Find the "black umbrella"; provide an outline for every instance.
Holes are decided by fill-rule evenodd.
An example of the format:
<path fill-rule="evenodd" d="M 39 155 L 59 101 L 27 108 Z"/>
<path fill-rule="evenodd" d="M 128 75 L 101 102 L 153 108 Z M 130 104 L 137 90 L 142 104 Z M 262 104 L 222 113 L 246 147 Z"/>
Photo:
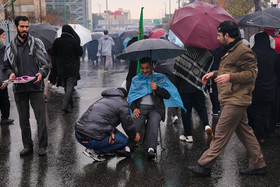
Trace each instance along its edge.
<path fill-rule="evenodd" d="M 45 48 L 48 49 L 52 46 L 53 42 L 54 42 L 57 31 L 53 26 L 48 23 L 40 23 L 36 24 L 31 24 L 29 30 L 29 34 L 36 38 L 37 38 L 41 39 L 44 44 Z"/>
<path fill-rule="evenodd" d="M 92 40 L 98 40 L 105 35 L 101 32 L 94 32 L 96 33 L 91 33 Z"/>
<path fill-rule="evenodd" d="M 125 49 L 124 48 L 123 52 L 118 55 L 117 56 L 118 59 L 131 60 L 138 60 L 144 57 L 149 57 L 153 60 L 163 60 L 173 58 L 179 56 L 185 52 L 185 49 L 181 48 L 174 44 L 166 40 L 162 39 L 145 39 L 143 40 L 137 41 L 132 44 Z"/>
<path fill-rule="evenodd" d="M 280 28 L 280 19 L 267 13 L 267 12 L 262 11 L 259 11 L 252 13 L 245 16 L 239 21 L 239 26 L 252 26 L 266 28 Z"/>
<path fill-rule="evenodd" d="M 136 30 L 129 30 L 125 31 L 119 36 L 124 39 L 124 38 L 129 37 L 133 38 L 134 37 L 138 36 L 138 31 Z"/>
<path fill-rule="evenodd" d="M 280 9 L 275 7 L 270 7 L 272 8 L 269 8 L 262 11 L 265 12 L 269 14 L 278 18 L 280 18 Z"/>

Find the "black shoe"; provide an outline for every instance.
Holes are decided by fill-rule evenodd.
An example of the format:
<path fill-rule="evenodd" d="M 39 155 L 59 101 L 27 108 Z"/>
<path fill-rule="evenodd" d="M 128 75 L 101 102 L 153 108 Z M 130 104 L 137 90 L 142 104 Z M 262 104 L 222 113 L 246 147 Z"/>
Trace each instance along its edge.
<path fill-rule="evenodd" d="M 1 124 L 11 124 L 15 121 L 13 119 L 1 119 Z"/>
<path fill-rule="evenodd" d="M 46 156 L 47 152 L 46 153 L 46 148 L 39 148 L 38 155 L 41 156 Z"/>
<path fill-rule="evenodd" d="M 131 152 L 125 151 L 125 149 L 120 149 L 122 150 L 117 150 L 116 152 L 118 155 L 123 156 L 129 158 L 131 157 Z"/>
<path fill-rule="evenodd" d="M 211 169 L 209 168 L 204 167 L 199 165 L 195 166 L 188 166 L 188 169 L 194 173 L 201 176 L 210 176 L 211 172 Z"/>
<path fill-rule="evenodd" d="M 31 148 L 25 148 L 20 152 L 20 156 L 24 156 L 29 155 L 33 153 L 33 149 Z"/>
<path fill-rule="evenodd" d="M 256 169 L 248 168 L 240 171 L 240 174 L 247 175 L 265 175 L 266 173 L 266 167 L 264 167 L 262 168 Z"/>
<path fill-rule="evenodd" d="M 156 157 L 156 153 L 152 150 L 151 149 L 148 153 L 148 158 L 154 159 Z"/>

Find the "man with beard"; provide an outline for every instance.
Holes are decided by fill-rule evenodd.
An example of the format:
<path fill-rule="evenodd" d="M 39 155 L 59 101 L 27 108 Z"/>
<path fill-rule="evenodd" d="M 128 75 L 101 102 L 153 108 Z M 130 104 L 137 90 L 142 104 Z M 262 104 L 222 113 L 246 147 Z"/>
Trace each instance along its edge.
<path fill-rule="evenodd" d="M 243 44 L 238 27 L 233 21 L 225 21 L 218 26 L 218 36 L 217 38 L 223 46 L 223 55 L 218 70 L 206 74 L 202 77 L 202 81 L 205 85 L 209 79 L 213 78 L 217 84 L 218 90 L 218 96 L 222 109 L 219 120 L 216 126 L 215 132 L 215 136 L 210 145 L 209 149 L 205 151 L 198 161 L 198 166 L 189 166 L 188 169 L 197 174 L 203 176 L 207 176 L 211 174 L 211 169 L 219 155 L 223 152 L 232 135 L 235 132 L 239 139 L 248 151 L 249 159 L 249 168 L 240 171 L 240 174 L 251 175 L 266 173 L 266 165 L 258 142 L 251 127 L 248 124 L 246 109 L 251 103 L 254 86 L 258 71 L 257 66 L 257 60 L 253 51 Z"/>
<path fill-rule="evenodd" d="M 19 16 L 15 18 L 15 28 L 17 32 L 17 36 L 13 39 L 7 47 L 4 59 L 4 66 L 3 70 L 10 79 L 23 76 L 37 76 L 34 82 L 31 81 L 26 83 L 18 84 L 13 84 L 14 96 L 18 112 L 24 149 L 20 152 L 20 156 L 32 154 L 33 150 L 33 142 L 31 136 L 31 131 L 29 117 L 29 101 L 32 106 L 37 123 L 39 143 L 38 156 L 46 156 L 46 149 L 48 140 L 45 114 L 44 89 L 44 82 L 43 80 L 47 75 L 49 71 L 49 63 L 48 56 L 42 41 L 29 35 L 29 21 L 27 17 L 23 16 Z"/>

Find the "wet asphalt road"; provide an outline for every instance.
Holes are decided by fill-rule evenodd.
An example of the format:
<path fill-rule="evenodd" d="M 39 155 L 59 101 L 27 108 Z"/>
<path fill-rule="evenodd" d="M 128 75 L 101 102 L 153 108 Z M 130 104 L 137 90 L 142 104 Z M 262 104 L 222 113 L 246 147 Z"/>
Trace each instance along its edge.
<path fill-rule="evenodd" d="M 82 79 L 79 81 L 74 98 L 75 108 L 71 114 L 63 114 L 60 112 L 64 92 L 62 88 L 54 89 L 49 89 L 49 101 L 46 105 L 47 119 L 49 137 L 48 156 L 39 158 L 37 154 L 38 148 L 36 122 L 31 108 L 31 116 L 32 134 L 34 142 L 34 154 L 23 158 L 18 155 L 22 148 L 21 136 L 17 112 L 14 100 L 11 86 L 9 86 L 9 90 L 11 105 L 11 118 L 15 119 L 14 125 L 0 125 L 0 187 L 11 186 L 11 187 L 20 186 L 47 186 L 51 187 L 58 186 L 231 186 L 280 186 L 280 144 L 279 131 L 277 131 L 274 137 L 268 140 L 261 146 L 268 168 L 268 172 L 266 176 L 241 176 L 238 171 L 247 167 L 247 154 L 244 147 L 234 134 L 224 153 L 220 156 L 212 170 L 211 177 L 198 177 L 187 170 L 187 165 L 194 165 L 202 153 L 207 149 L 208 145 L 199 120 L 194 111 L 193 116 L 193 132 L 194 144 L 184 143 L 179 141 L 179 135 L 183 132 L 181 120 L 172 125 L 169 117 L 161 126 L 162 140 L 164 151 L 159 145 L 157 150 L 158 155 L 156 160 L 148 160 L 146 157 L 146 149 L 145 144 L 139 146 L 131 159 L 116 156 L 107 158 L 106 162 L 93 162 L 93 160 L 83 155 L 84 147 L 79 144 L 75 139 L 74 134 L 74 123 L 93 102 L 100 98 L 101 91 L 107 88 L 115 87 L 119 87 L 125 78 L 127 73 L 127 67 L 124 63 L 110 68 L 108 75 L 104 74 L 102 66 L 94 65 L 89 62 L 82 62 L 80 71 Z M 214 128 L 218 118 L 212 117 L 209 113 L 209 120 Z M 210 105 L 206 104 L 210 112 Z"/>

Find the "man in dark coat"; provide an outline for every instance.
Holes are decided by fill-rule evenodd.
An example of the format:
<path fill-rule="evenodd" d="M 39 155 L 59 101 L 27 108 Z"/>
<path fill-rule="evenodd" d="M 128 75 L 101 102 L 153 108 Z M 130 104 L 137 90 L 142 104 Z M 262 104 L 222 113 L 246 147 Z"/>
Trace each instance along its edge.
<path fill-rule="evenodd" d="M 76 133 L 76 140 L 87 148 L 83 153 L 87 156 L 91 157 L 96 161 L 105 161 L 101 154 L 111 152 L 124 147 L 127 143 L 127 137 L 123 134 L 115 129 L 121 123 L 124 130 L 128 136 L 129 140 L 138 142 L 140 138 L 139 133 L 136 133 L 130 113 L 129 108 L 128 102 L 126 100 L 127 96 L 127 92 L 124 88 L 120 88 L 116 89 L 112 88 L 104 91 L 100 94 L 104 97 L 99 100 L 89 107 L 88 109 L 76 123 L 75 127 Z"/>
<path fill-rule="evenodd" d="M 262 32 L 253 36 L 254 38 L 254 44 L 252 50 L 256 53 L 258 64 L 258 74 L 256 80 L 254 91 L 253 90 L 252 104 L 248 107 L 247 112 L 248 116 L 249 124 L 253 129 L 256 136 L 259 142 L 263 143 L 267 133 L 268 133 L 268 121 L 270 116 L 272 103 L 274 102 L 275 98 L 277 77 L 275 69 L 275 66 L 279 59 L 277 52 L 271 48 L 269 36 L 266 32 Z"/>
<path fill-rule="evenodd" d="M 13 119 L 9 119 L 10 113 L 10 103 L 8 93 L 8 89 L 7 84 L 2 82 L 4 78 L 4 77 L 2 74 L 3 63 L 5 51 L 6 46 L 1 42 L 5 40 L 5 34 L 4 30 L 0 28 L 0 102 L 1 120 L 1 124 L 9 124 L 13 123 L 14 120 Z"/>
<path fill-rule="evenodd" d="M 76 86 L 79 79 L 80 57 L 83 53 L 83 49 L 80 45 L 80 39 L 74 30 L 70 25 L 64 25 L 62 28 L 62 34 L 60 38 L 58 38 L 54 41 L 52 51 L 57 64 L 58 78 L 57 82 L 57 86 L 63 86 L 65 91 L 65 95 L 64 95 L 62 111 L 66 113 L 71 112 L 71 107 L 73 107 L 73 102 L 72 95 L 74 90 L 74 86 Z"/>

